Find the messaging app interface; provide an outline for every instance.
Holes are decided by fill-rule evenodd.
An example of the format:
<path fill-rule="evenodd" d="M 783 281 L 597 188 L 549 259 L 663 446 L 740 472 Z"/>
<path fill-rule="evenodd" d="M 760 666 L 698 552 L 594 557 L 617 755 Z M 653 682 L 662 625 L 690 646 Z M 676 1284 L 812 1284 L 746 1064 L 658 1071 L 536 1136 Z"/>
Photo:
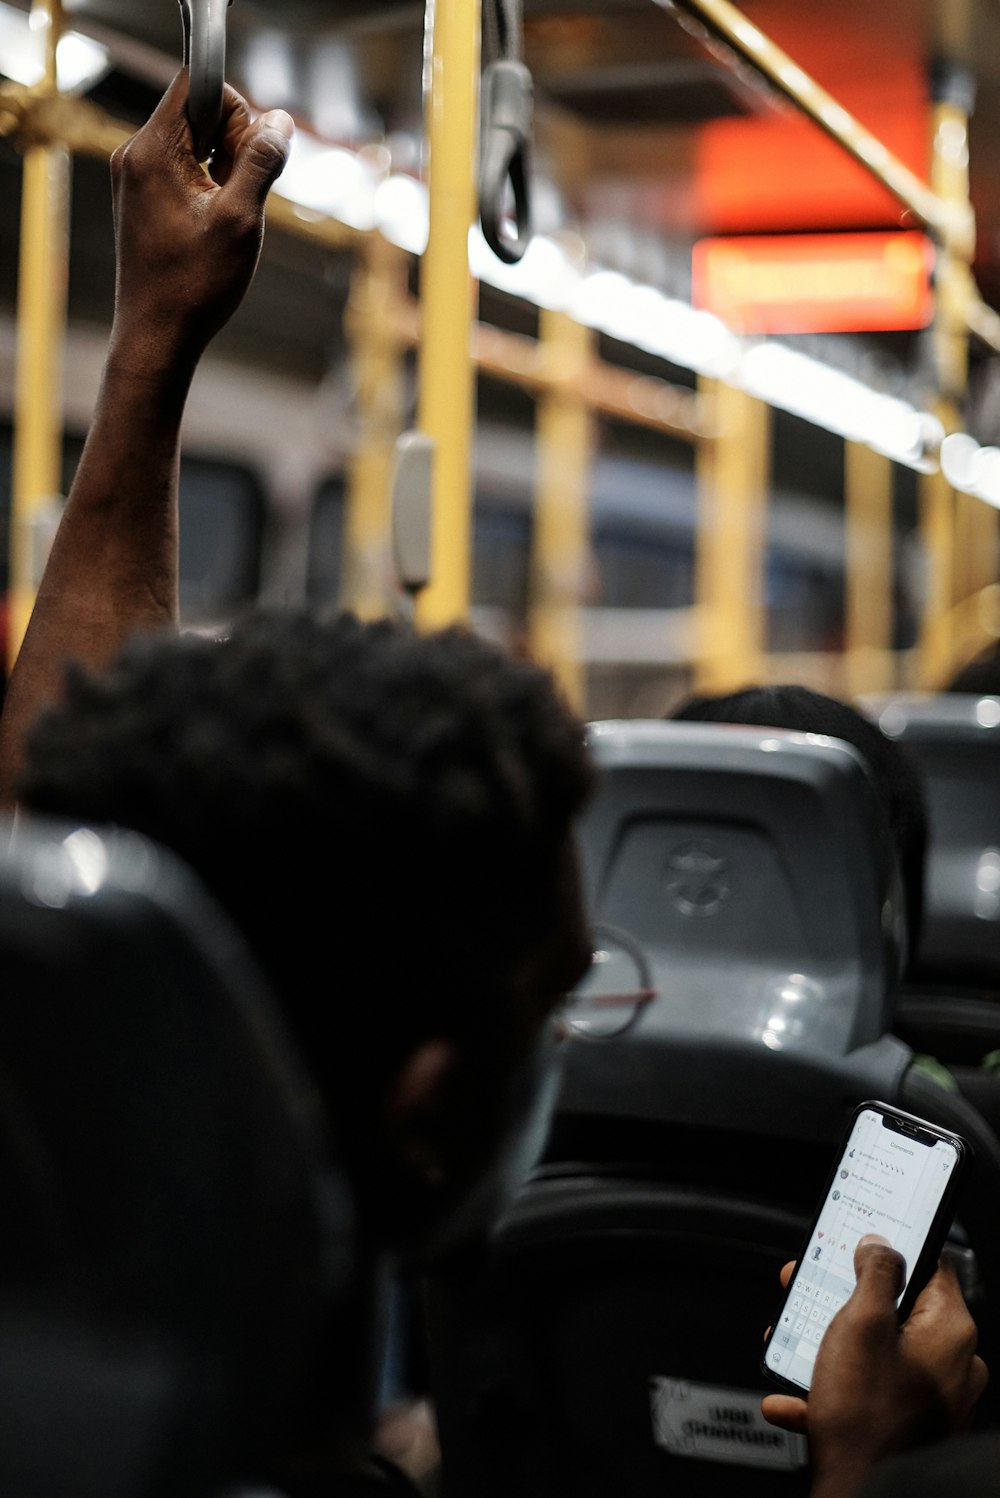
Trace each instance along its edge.
<path fill-rule="evenodd" d="M 859 1115 L 767 1351 L 767 1364 L 775 1372 L 808 1389 L 815 1359 L 827 1325 L 851 1293 L 855 1283 L 853 1257 L 859 1237 L 875 1232 L 886 1238 L 905 1260 L 908 1280 L 958 1157 L 953 1146 L 941 1139 L 928 1144 L 883 1126 L 883 1116 L 867 1109 Z"/>

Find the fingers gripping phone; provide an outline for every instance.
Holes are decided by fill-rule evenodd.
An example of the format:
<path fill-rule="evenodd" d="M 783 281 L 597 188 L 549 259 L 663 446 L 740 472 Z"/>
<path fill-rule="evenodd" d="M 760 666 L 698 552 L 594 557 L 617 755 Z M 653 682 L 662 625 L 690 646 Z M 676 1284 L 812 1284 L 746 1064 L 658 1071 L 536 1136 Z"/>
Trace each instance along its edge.
<path fill-rule="evenodd" d="M 809 1389 L 816 1357 L 827 1325 L 855 1288 L 854 1252 L 860 1238 L 869 1233 L 881 1234 L 905 1258 L 905 1283 L 898 1304 L 901 1319 L 905 1317 L 921 1289 L 933 1273 L 953 1217 L 953 1204 L 968 1147 L 960 1137 L 880 1102 L 864 1102 L 855 1113 L 780 1310 L 766 1341 L 762 1362 L 766 1374 L 797 1395 Z"/>

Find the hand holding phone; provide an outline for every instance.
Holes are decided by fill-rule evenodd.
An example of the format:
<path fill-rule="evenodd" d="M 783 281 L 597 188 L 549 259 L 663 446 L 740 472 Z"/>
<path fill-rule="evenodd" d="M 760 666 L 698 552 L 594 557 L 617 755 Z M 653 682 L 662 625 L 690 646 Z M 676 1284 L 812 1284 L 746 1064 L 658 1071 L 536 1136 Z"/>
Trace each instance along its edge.
<path fill-rule="evenodd" d="M 898 1293 L 899 1318 L 905 1317 L 936 1266 L 953 1214 L 955 1196 L 966 1152 L 963 1139 L 878 1101 L 857 1108 L 800 1257 L 785 1299 L 766 1342 L 763 1358 L 764 1372 L 787 1389 L 799 1393 L 809 1389 L 818 1352 L 828 1326 L 851 1295 L 855 1284 L 854 1255 L 861 1238 L 877 1233 L 903 1257 L 905 1269 Z"/>
<path fill-rule="evenodd" d="M 851 1262 L 845 1266 L 839 1245 L 850 1241 L 842 1233 L 826 1267 L 850 1275 L 846 1298 L 804 1366 L 781 1358 L 792 1378 L 778 1377 L 789 1393 L 766 1396 L 761 1409 L 771 1423 L 808 1436 L 814 1473 L 812 1498 L 848 1498 L 879 1460 L 910 1445 L 966 1427 L 988 1379 L 985 1365 L 975 1354 L 977 1331 L 947 1260 L 931 1273 L 950 1221 L 963 1141 L 883 1104 L 866 1104 L 856 1113 L 798 1263 L 782 1273 L 788 1292 L 781 1314 L 818 1281 L 810 1250 L 828 1241 L 818 1236 L 821 1222 L 837 1221 L 836 1212 L 853 1212 L 873 1225 L 854 1236 Z M 944 1169 L 949 1155 L 934 1150 L 939 1140 L 953 1153 L 951 1169 Z M 780 1318 L 765 1347 L 765 1357 L 775 1345 Z M 808 1402 L 805 1385 L 794 1378 L 798 1370 L 808 1374 Z M 897 1247 L 890 1246 L 886 1229 L 896 1234 Z M 935 1182 L 937 1153 L 943 1185 Z M 848 1169 L 849 1192 L 839 1171 Z M 793 1352 L 797 1349 L 794 1321 L 791 1332 Z M 864 1177 L 853 1182 L 852 1170 Z"/>
<path fill-rule="evenodd" d="M 761 1406 L 768 1422 L 808 1437 L 813 1474 L 811 1498 L 850 1498 L 877 1462 L 904 1449 L 966 1429 L 989 1377 L 984 1362 L 975 1354 L 977 1331 L 949 1262 L 944 1260 L 916 1301 L 908 1321 L 899 1323 L 897 1302 L 903 1282 L 903 1259 L 882 1238 L 864 1237 L 855 1251 L 856 1287 L 825 1338 L 816 1361 L 808 1400 L 788 1394 L 768 1395 Z"/>

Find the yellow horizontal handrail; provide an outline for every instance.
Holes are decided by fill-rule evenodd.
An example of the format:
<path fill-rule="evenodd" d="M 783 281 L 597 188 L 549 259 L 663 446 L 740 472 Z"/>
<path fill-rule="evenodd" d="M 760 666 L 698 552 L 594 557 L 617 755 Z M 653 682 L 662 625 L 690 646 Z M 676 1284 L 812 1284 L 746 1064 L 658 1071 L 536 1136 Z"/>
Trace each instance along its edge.
<path fill-rule="evenodd" d="M 735 51 L 860 164 L 894 196 L 919 225 L 923 226 L 966 267 L 971 265 L 975 251 L 976 227 L 971 203 L 943 199 L 895 155 L 769 37 L 728 0 L 654 0 L 662 9 L 691 15 Z M 966 280 L 961 318 L 967 330 L 995 352 L 1000 352 L 1000 316 L 980 298 L 970 272 Z"/>
<path fill-rule="evenodd" d="M 974 253 L 974 225 L 971 212 L 963 213 L 941 198 L 771 39 L 727 0 L 656 0 L 668 10 L 682 9 L 697 17 L 747 61 L 876 178 L 895 196 L 915 219 L 966 260 Z"/>

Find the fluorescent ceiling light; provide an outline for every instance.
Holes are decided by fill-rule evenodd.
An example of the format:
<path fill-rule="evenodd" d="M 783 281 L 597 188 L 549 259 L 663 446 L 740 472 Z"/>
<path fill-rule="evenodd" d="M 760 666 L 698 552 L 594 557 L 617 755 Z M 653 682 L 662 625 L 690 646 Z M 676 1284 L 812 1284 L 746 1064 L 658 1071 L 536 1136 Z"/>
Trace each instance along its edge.
<path fill-rule="evenodd" d="M 536 235 L 519 265 L 507 266 L 492 254 L 477 225 L 469 235 L 470 269 L 479 280 L 542 307 L 566 310 L 579 321 L 615 339 L 698 373 L 736 381 L 748 392 L 819 427 L 867 445 L 904 464 L 925 471 L 936 466 L 929 456 L 941 445 L 942 466 L 951 485 L 1000 508 L 1000 449 L 982 448 L 964 433 L 945 437 L 937 419 L 773 340 L 747 346 L 718 318 L 609 269 L 593 267 L 585 274 L 554 237 Z M 380 182 L 361 153 L 326 146 L 306 131 L 297 131 L 290 159 L 276 190 L 305 209 L 331 216 L 361 231 L 378 227 L 390 241 L 419 256 L 426 248 L 429 222 L 428 189 L 415 178 L 397 175 Z M 32 27 L 28 14 L 0 1 L 0 74 L 31 87 L 44 77 L 44 28 Z M 68 32 L 60 40 L 57 53 L 59 88 L 68 93 L 87 91 L 106 73 L 110 64 L 108 49 L 77 32 Z M 286 86 L 287 59 L 258 57 L 257 65 L 268 64 Z"/>
<path fill-rule="evenodd" d="M 65 93 L 85 93 L 106 75 L 110 66 L 110 57 L 107 49 L 92 39 L 76 32 L 68 32 L 60 38 L 57 48 L 57 68 L 59 89 Z"/>
<path fill-rule="evenodd" d="M 360 154 L 345 149 L 326 147 L 307 133 L 300 130 L 294 136 L 289 161 L 275 188 L 281 195 L 314 212 L 326 214 L 360 230 L 375 228 L 374 176 Z"/>
<path fill-rule="evenodd" d="M 978 461 L 981 448 L 974 438 L 964 433 L 956 433 L 946 436 L 941 447 L 941 469 L 948 481 L 952 486 L 965 492 L 972 492 L 977 479 Z"/>
<path fill-rule="evenodd" d="M 32 27 L 28 15 L 7 4 L 0 4 L 0 73 L 15 82 L 31 87 L 41 82 L 44 76 L 45 31 Z M 58 84 L 62 91 L 68 93 L 85 92 L 104 76 L 110 65 L 109 51 L 93 40 L 75 32 L 68 32 L 61 37 L 57 51 Z"/>
<path fill-rule="evenodd" d="M 904 401 L 873 390 L 852 377 L 775 341 L 760 342 L 744 352 L 737 378 L 743 388 L 764 401 L 849 440 L 861 442 L 903 464 L 918 469 L 937 466 L 927 458 L 945 436 L 937 419 Z"/>
<path fill-rule="evenodd" d="M 967 433 L 955 433 L 947 436 L 941 444 L 941 468 L 948 482 L 956 489 L 980 499 L 996 508 L 1000 508 L 1000 449 L 993 447 L 982 447 Z"/>
<path fill-rule="evenodd" d="M 594 266 L 584 272 L 555 237 L 536 235 L 519 265 L 507 266 L 491 252 L 477 224 L 469 234 L 469 268 L 477 279 L 538 306 L 567 311 L 573 318 L 619 341 L 696 373 L 731 381 L 770 404 L 849 440 L 859 441 L 901 463 L 921 471 L 933 470 L 944 432 L 936 418 L 772 339 L 748 344 L 717 317 L 610 269 Z M 328 214 L 360 229 L 378 227 L 390 241 L 417 255 L 423 254 L 428 240 L 429 210 L 427 187 L 415 178 L 397 174 L 379 182 L 369 163 L 359 153 L 325 146 L 308 132 L 298 131 L 278 191 L 307 210 Z M 1000 452 L 995 466 L 988 455 L 978 463 L 976 486 L 966 490 L 1000 506 Z"/>
<path fill-rule="evenodd" d="M 556 241 L 546 236 L 534 236 L 522 260 L 514 265 L 508 265 L 498 259 L 489 248 L 477 223 L 470 232 L 469 241 L 470 270 L 475 277 L 498 289 L 543 307 L 554 309 L 564 308 L 580 280 L 579 269 Z"/>
<path fill-rule="evenodd" d="M 389 241 L 415 255 L 422 255 L 426 248 L 429 229 L 429 215 L 427 195 L 421 183 L 412 177 L 395 174 L 379 184 L 374 193 L 374 213 L 377 226 Z"/>
<path fill-rule="evenodd" d="M 286 106 L 294 100 L 296 92 L 296 76 L 291 45 L 288 37 L 273 28 L 265 28 L 252 33 L 244 47 L 243 68 L 249 98 L 269 100 L 269 107 Z"/>

